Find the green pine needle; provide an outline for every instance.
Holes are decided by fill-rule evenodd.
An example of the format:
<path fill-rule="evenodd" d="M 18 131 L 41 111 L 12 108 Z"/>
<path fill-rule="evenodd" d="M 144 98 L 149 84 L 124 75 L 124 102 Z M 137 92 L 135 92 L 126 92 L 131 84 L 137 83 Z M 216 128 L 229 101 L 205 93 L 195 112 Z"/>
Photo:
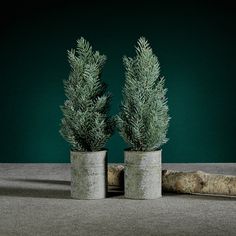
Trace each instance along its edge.
<path fill-rule="evenodd" d="M 121 135 L 130 146 L 132 150 L 141 151 L 150 151 L 159 149 L 162 145 L 168 141 L 166 137 L 170 119 L 168 112 L 167 98 L 165 97 L 167 90 L 164 86 L 164 78 L 160 76 L 160 67 L 158 59 L 152 50 L 148 42 L 145 38 L 141 37 L 138 41 L 136 49 L 136 56 L 133 58 L 124 57 L 123 59 L 125 70 L 125 84 L 123 90 L 123 101 L 121 107 L 121 111 L 116 120 L 119 131 Z"/>
<path fill-rule="evenodd" d="M 64 104 L 61 108 L 64 116 L 62 119 L 60 132 L 63 137 L 72 145 L 72 149 L 76 151 L 98 151 L 104 148 L 105 144 L 112 134 L 114 129 L 114 120 L 108 116 L 108 112 L 110 103 L 110 94 L 106 94 L 106 86 L 101 80 L 101 73 L 106 60 L 106 56 L 99 53 L 97 50 L 95 53 L 89 43 L 84 38 L 80 38 L 77 42 L 77 47 L 68 51 L 68 59 L 71 69 L 70 75 L 68 80 L 64 81 L 65 94 L 67 98 Z"/>

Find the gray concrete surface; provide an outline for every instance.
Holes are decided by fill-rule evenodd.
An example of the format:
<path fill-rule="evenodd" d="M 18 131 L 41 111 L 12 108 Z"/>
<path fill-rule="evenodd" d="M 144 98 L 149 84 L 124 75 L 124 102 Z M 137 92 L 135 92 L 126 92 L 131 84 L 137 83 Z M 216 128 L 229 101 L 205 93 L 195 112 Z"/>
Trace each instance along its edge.
<path fill-rule="evenodd" d="M 44 236 L 48 235 L 53 236 L 88 235 L 125 235 L 129 236 L 136 235 L 140 236 L 145 235 L 174 235 L 178 236 L 185 235 L 232 235 L 236 235 L 236 198 L 229 198 L 191 195 L 164 194 L 162 198 L 154 200 L 134 200 L 124 199 L 123 194 L 115 189 L 110 189 L 109 198 L 101 200 L 78 200 L 70 199 L 70 168 L 69 164 L 0 164 L 0 236 L 18 235 L 23 236 Z M 163 164 L 164 168 L 189 171 L 198 169 L 214 173 L 229 174 L 236 174 L 236 164 Z"/>

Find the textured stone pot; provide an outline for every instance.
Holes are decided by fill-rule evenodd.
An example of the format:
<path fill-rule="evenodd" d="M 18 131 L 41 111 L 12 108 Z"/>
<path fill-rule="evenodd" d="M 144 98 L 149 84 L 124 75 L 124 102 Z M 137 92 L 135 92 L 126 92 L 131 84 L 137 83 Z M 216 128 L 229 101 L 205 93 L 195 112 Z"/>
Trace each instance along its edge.
<path fill-rule="evenodd" d="M 156 151 L 145 152 L 137 151 L 125 151 L 125 177 L 124 181 L 125 187 L 125 197 L 133 199 L 154 199 L 158 198 L 162 196 L 162 183 L 161 178 L 162 174 L 161 161 L 161 150 Z"/>
<path fill-rule="evenodd" d="M 77 199 L 102 199 L 106 197 L 107 184 L 107 173 L 106 175 L 107 167 L 107 150 L 91 152 L 75 152 L 71 151 L 71 197 Z"/>

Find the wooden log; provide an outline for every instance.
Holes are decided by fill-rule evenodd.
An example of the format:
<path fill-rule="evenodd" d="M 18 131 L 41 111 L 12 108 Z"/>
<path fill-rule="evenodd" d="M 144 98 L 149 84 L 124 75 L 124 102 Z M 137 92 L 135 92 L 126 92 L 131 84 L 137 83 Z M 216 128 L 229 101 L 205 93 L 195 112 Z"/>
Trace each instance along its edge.
<path fill-rule="evenodd" d="M 170 170 L 162 170 L 162 188 L 164 192 L 186 193 L 193 194 L 211 194 L 231 196 L 236 196 L 236 176 L 230 175 L 211 174 L 200 171 L 192 172 L 186 172 Z M 124 166 L 120 165 L 112 165 L 108 167 L 108 185 L 110 185 L 118 187 L 123 188 L 124 184 Z"/>
<path fill-rule="evenodd" d="M 181 172 L 170 170 L 163 170 L 162 175 L 162 184 L 163 190 L 168 192 L 187 193 L 213 194 L 222 195 L 236 196 L 236 176 L 228 175 L 213 174 L 207 173 L 201 171 L 191 172 Z"/>
<path fill-rule="evenodd" d="M 113 186 L 119 187 L 122 188 L 124 187 L 124 166 L 120 165 L 111 165 L 109 166 L 108 167 L 108 185 Z"/>

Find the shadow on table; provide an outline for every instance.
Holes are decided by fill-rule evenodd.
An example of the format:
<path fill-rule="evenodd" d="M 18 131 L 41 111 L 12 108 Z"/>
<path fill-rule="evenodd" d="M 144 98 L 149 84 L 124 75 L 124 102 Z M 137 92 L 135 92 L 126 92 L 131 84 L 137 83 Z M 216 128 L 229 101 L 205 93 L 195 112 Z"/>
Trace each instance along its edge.
<path fill-rule="evenodd" d="M 29 183 L 43 183 L 47 184 L 60 185 L 70 185 L 71 182 L 70 181 L 62 180 L 56 180 L 40 179 L 29 179 L 19 178 L 16 178 L 12 179 L 5 179 L 8 181 L 26 182 Z"/>
<path fill-rule="evenodd" d="M 0 187 L 0 196 L 22 197 L 41 198 L 67 199 L 71 199 L 71 196 L 70 189 L 53 189 L 27 187 L 5 186 Z M 236 197 L 235 197 L 213 196 L 196 194 L 193 195 L 187 194 L 164 193 L 163 194 L 163 198 L 167 197 L 183 199 L 192 201 L 198 200 L 211 201 L 236 201 Z M 121 189 L 114 188 L 111 186 L 109 186 L 107 194 L 107 198 L 124 198 L 124 191 Z"/>
<path fill-rule="evenodd" d="M 14 185 L 18 182 L 30 183 L 43 184 L 47 185 L 47 189 L 42 187 L 40 188 L 30 186 L 26 187 L 24 186 L 20 187 L 12 186 L 8 186 L 0 187 L 0 196 L 15 196 L 26 197 L 51 198 L 66 199 L 70 199 L 70 189 L 55 189 L 55 187 L 51 189 L 48 187 L 51 185 L 63 185 L 69 187 L 71 182 L 66 180 L 59 180 L 39 179 L 35 179 L 14 178 L 4 179 L 11 182 L 15 182 Z M 164 197 L 176 197 L 184 199 L 193 200 L 197 199 L 200 200 L 236 200 L 236 196 L 230 196 L 199 194 L 182 194 L 163 192 L 162 195 Z M 108 186 L 107 198 L 122 198 L 124 195 L 124 189 L 114 186 Z"/>
<path fill-rule="evenodd" d="M 54 187 L 50 189 L 50 185 L 62 185 L 70 187 L 71 181 L 61 180 L 37 179 L 12 178 L 8 179 L 4 179 L 4 180 L 12 183 L 9 186 L 0 186 L 0 196 L 8 196 L 23 197 L 44 198 L 68 199 L 70 199 L 71 198 L 70 189 L 55 189 L 55 187 Z M 107 194 L 107 198 L 119 197 L 124 195 L 124 193 L 123 189 L 113 186 L 108 186 Z M 32 185 L 28 186 L 23 186 L 22 183 L 29 183 Z M 44 185 L 48 188 L 44 188 L 42 184 L 46 184 Z M 20 182 L 21 186 L 17 186 L 19 182 Z M 40 184 L 40 187 L 36 187 L 38 186 L 37 184 Z M 36 184 L 36 185 L 31 186 L 33 185 L 31 184 Z M 14 183 L 14 186 L 11 185 Z"/>
<path fill-rule="evenodd" d="M 198 200 L 215 201 L 232 201 L 232 200 L 236 201 L 236 196 L 219 195 L 213 194 L 201 194 L 195 193 L 191 194 L 177 193 L 164 192 L 162 195 L 162 197 L 172 197 L 184 199 L 189 200 Z"/>
<path fill-rule="evenodd" d="M 8 186 L 10 187 L 0 187 L 0 196 L 4 196 L 21 197 L 43 198 L 48 198 L 65 199 L 69 199 L 70 197 L 70 190 L 51 189 L 32 188 L 26 187 L 28 188 L 18 187 L 14 187 Z"/>
<path fill-rule="evenodd" d="M 108 186 L 107 197 L 107 198 L 111 198 L 116 197 L 114 198 L 121 197 L 124 195 L 124 189 L 114 186 Z"/>

